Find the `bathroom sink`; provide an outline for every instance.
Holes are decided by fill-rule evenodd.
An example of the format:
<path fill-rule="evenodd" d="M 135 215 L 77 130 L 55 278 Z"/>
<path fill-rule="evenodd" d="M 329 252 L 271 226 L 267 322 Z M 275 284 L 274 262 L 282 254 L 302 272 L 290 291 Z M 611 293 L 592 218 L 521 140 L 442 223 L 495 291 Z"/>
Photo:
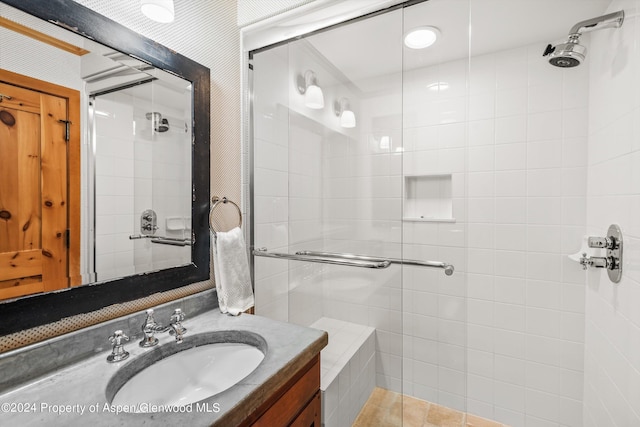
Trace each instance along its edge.
<path fill-rule="evenodd" d="M 194 403 L 215 395 L 233 386 L 245 378 L 259 366 L 266 354 L 266 343 L 259 335 L 245 331 L 218 331 L 210 333 L 186 336 L 182 344 L 171 342 L 149 350 L 121 368 L 107 385 L 107 399 L 112 405 L 124 408 L 124 412 L 153 412 L 165 410 L 161 406 L 183 406 Z"/>

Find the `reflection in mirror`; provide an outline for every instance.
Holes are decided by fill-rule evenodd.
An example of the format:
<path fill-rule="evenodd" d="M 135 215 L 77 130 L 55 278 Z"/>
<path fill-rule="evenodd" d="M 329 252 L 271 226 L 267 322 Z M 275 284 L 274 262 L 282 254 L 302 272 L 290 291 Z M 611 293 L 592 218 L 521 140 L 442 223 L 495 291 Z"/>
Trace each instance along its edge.
<path fill-rule="evenodd" d="M 12 300 L 18 297 L 179 267 L 198 267 L 193 264 L 209 251 L 203 244 L 194 245 L 192 210 L 204 211 L 206 207 L 194 207 L 201 193 L 208 195 L 208 181 L 197 191 L 193 174 L 208 176 L 208 163 L 197 168 L 193 165 L 196 117 L 208 117 L 208 87 L 200 86 L 199 99 L 207 101 L 206 111 L 195 113 L 193 83 L 175 73 L 161 70 L 146 60 L 105 46 L 0 2 L 0 178 L 0 300 Z M 72 2 L 63 1 L 64 8 L 78 12 L 83 19 L 107 20 Z M 208 79 L 208 69 L 183 58 L 176 59 L 191 67 L 185 74 Z M 203 125 L 198 132 L 204 143 L 208 143 L 208 125 Z M 147 49 L 167 56 L 165 48 L 156 45 Z M 183 282 L 173 279 L 175 284 L 160 284 L 158 288 L 172 288 Z M 209 275 L 205 272 L 190 273 L 201 280 Z M 116 30 L 128 31 L 112 22 L 108 22 Z M 140 36 L 140 44 L 149 42 Z"/>
<path fill-rule="evenodd" d="M 99 281 L 187 264 L 191 261 L 191 97 L 191 86 L 189 82 L 130 58 L 118 52 L 110 52 L 105 56 L 113 60 L 106 64 L 97 64 L 93 55 L 82 56 L 82 68 L 89 98 L 88 130 L 91 137 L 86 159 L 89 182 L 95 180 L 94 191 L 87 192 L 88 212 L 82 216 L 95 221 L 95 232 L 88 231 L 88 255 L 84 266 L 85 282 Z"/>
<path fill-rule="evenodd" d="M 5 143 L 14 152 L 0 148 L 0 158 L 16 158 L 0 165 L 0 178 L 12 184 L 1 189 L 0 205 L 9 200 L 12 206 L 0 215 L 0 243 L 0 307 L 3 315 L 0 334 L 21 337 L 12 346 L 21 345 L 25 330 L 83 314 L 137 300 L 160 293 L 164 299 L 173 297 L 164 292 L 209 280 L 210 248 L 207 218 L 210 202 L 210 69 L 71 0 L 28 1 L 20 0 L 0 0 L 0 83 L 14 94 L 2 98 L 0 110 L 12 107 L 14 111 L 0 114 L 6 122 L 0 141 L 33 139 L 29 145 Z M 80 316 L 84 325 L 95 320 L 92 316 Z M 52 330 L 43 327 L 38 337 L 48 336 Z M 128 129 L 126 135 L 112 133 L 118 127 Z M 125 115 L 124 97 L 132 101 Z M 117 121 L 128 114 L 128 126 Z M 18 156 L 27 159 L 18 168 Z M 29 147 L 30 156 L 24 156 L 25 147 Z M 7 250 L 10 235 L 13 248 Z"/>

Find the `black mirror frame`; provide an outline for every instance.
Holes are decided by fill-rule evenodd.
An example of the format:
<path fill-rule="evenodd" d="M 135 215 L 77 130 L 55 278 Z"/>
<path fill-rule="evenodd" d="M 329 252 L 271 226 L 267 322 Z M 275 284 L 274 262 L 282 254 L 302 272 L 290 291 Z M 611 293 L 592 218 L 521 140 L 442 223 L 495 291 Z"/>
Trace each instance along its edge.
<path fill-rule="evenodd" d="M 0 323 L 0 336 L 60 320 L 64 318 L 97 310 L 107 306 L 134 300 L 156 293 L 173 289 L 209 279 L 210 267 L 210 246 L 208 218 L 210 187 L 210 69 L 159 44 L 72 0 L 0 0 L 6 4 L 136 58 L 192 82 L 193 94 L 192 177 L 193 190 L 192 213 L 192 229 L 195 241 L 192 247 L 192 264 L 130 276 L 115 280 L 84 285 L 44 294 L 25 297 L 0 304 L 2 319 Z"/>

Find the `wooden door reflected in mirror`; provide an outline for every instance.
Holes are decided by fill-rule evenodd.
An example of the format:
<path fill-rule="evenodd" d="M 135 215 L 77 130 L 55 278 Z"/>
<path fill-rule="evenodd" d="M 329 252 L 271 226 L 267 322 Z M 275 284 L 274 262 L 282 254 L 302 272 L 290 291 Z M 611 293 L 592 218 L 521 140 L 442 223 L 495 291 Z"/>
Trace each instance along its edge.
<path fill-rule="evenodd" d="M 79 118 L 69 116 L 79 110 L 79 92 L 16 74 L 0 70 L 0 179 L 0 300 L 66 288 L 73 282 L 72 274 L 78 270 L 78 258 L 75 251 L 70 251 L 70 239 L 76 238 L 78 222 L 73 220 L 79 210 L 77 195 L 72 194 L 77 190 L 70 180 L 77 179 L 77 141 L 72 141 L 71 125 L 78 125 Z"/>

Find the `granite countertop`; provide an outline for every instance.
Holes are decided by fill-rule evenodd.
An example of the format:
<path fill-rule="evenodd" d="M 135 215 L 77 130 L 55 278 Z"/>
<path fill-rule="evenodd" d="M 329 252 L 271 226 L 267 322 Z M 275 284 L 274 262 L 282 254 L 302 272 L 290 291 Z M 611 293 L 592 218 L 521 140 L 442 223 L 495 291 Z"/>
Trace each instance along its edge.
<path fill-rule="evenodd" d="M 118 408 L 109 405 L 106 396 L 107 384 L 120 368 L 133 361 L 140 355 L 158 348 L 140 348 L 133 338 L 124 346 L 131 355 L 127 360 L 117 363 L 107 363 L 106 358 L 110 351 L 110 346 L 106 346 L 102 351 L 48 374 L 21 384 L 16 382 L 11 390 L 0 393 L 0 419 L 3 425 L 29 426 L 33 425 L 132 426 L 142 425 L 165 426 L 187 425 L 192 426 L 236 426 L 270 397 L 271 393 L 284 384 L 326 346 L 328 339 L 326 332 L 252 315 L 233 317 L 222 314 L 215 308 L 191 318 L 187 317 L 183 324 L 188 330 L 186 336 L 213 331 L 250 331 L 263 337 L 267 345 L 267 350 L 264 360 L 253 372 L 233 387 L 193 405 L 185 407 L 183 413 L 150 413 L 144 414 L 118 413 Z M 23 370 L 30 361 L 27 357 L 14 356 L 5 360 L 0 366 L 2 370 L 11 369 Z M 165 333 L 157 335 L 160 345 L 178 345 L 173 337 Z"/>

